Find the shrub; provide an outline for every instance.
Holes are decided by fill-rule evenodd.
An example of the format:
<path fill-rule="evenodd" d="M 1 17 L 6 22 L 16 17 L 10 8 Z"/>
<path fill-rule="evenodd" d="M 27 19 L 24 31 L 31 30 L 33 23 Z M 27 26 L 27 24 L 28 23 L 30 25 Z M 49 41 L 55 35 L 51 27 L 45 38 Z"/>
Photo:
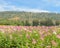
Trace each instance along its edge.
<path fill-rule="evenodd" d="M 33 20 L 32 24 L 34 25 L 32 26 L 38 26 L 39 24 L 39 20 Z"/>

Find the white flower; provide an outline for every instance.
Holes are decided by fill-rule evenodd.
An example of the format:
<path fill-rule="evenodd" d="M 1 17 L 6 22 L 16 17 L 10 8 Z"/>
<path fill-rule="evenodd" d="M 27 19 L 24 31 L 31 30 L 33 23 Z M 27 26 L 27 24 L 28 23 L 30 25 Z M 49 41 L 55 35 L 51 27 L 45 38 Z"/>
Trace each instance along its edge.
<path fill-rule="evenodd" d="M 52 33 L 56 35 L 57 34 L 55 30 L 54 32 Z"/>

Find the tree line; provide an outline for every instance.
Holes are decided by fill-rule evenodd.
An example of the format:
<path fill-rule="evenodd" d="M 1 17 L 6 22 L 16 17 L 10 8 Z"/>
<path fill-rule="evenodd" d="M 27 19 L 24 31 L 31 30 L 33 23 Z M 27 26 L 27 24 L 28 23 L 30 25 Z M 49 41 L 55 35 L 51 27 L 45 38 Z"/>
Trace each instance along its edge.
<path fill-rule="evenodd" d="M 60 20 L 55 20 L 48 18 L 44 18 L 46 19 L 37 20 L 39 19 L 29 20 L 25 19 L 27 20 L 7 20 L 5 19 L 1 20 L 0 18 L 0 25 L 10 25 L 23 26 L 55 26 L 60 25 Z"/>

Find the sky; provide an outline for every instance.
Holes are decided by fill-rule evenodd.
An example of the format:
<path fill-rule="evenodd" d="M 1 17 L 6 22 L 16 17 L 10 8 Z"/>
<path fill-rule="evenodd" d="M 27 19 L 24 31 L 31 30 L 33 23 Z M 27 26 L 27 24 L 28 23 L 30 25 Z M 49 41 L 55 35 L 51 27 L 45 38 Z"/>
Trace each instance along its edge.
<path fill-rule="evenodd" d="M 60 0 L 0 0 L 0 11 L 22 11 L 35 12 L 53 12 L 60 13 Z"/>

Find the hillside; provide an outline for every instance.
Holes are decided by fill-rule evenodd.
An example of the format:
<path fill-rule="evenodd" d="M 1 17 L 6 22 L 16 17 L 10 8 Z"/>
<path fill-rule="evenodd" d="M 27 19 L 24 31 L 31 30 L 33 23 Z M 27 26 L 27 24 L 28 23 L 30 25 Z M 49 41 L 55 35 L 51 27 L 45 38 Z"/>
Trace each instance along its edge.
<path fill-rule="evenodd" d="M 37 20 L 40 21 L 48 19 L 49 20 L 50 19 L 54 21 L 59 21 L 60 23 L 60 14 L 58 13 L 43 13 L 45 12 L 37 13 L 31 12 L 27 12 L 21 11 L 23 12 L 13 11 L 7 11 L 3 12 L 0 12 L 0 24 L 5 24 L 7 22 L 11 22 L 11 21 L 15 22 L 14 24 L 16 24 L 16 22 L 18 22 L 22 22 L 20 21 L 25 22 L 26 20 L 31 23 L 33 20 Z M 3 22 L 5 23 L 2 23 Z M 8 25 L 9 25 L 9 24 L 8 23 Z"/>
<path fill-rule="evenodd" d="M 48 18 L 49 18 L 57 20 L 60 20 L 60 14 L 59 13 L 55 14 L 57 13 L 42 13 L 44 12 L 40 13 L 28 12 L 23 12 L 25 11 L 20 12 L 16 11 L 7 11 L 3 12 L 0 12 L 0 18 L 7 18 L 5 19 L 10 18 L 18 17 L 22 19 L 30 19 L 28 18 L 32 19 L 36 19 L 35 18 L 37 19 Z"/>

